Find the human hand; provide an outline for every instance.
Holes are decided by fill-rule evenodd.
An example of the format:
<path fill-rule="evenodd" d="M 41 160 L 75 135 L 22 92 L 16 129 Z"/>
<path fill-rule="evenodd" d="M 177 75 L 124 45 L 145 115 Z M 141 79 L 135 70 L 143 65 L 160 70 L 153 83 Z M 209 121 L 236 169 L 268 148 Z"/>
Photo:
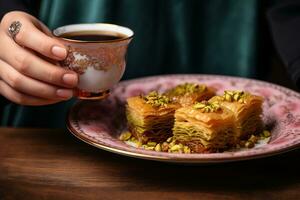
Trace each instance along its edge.
<path fill-rule="evenodd" d="M 58 40 L 54 38 L 48 28 L 37 19 L 26 13 L 18 11 L 14 11 L 6 14 L 2 19 L 0 26 L 0 94 L 12 101 L 18 104 L 25 105 L 43 105 L 52 104 L 64 100 L 70 99 L 73 95 L 73 88 L 77 85 L 78 81 L 77 73 L 67 70 L 54 64 L 56 62 L 64 59 L 67 55 L 67 49 Z M 9 35 L 8 29 L 12 22 L 19 21 L 22 25 L 20 31 L 13 40 Z"/>

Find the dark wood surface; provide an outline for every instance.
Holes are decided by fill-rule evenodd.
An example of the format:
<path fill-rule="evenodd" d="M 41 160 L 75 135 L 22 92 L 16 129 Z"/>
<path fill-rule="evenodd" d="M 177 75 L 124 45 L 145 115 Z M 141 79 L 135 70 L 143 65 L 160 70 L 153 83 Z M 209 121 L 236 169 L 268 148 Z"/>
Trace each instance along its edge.
<path fill-rule="evenodd" d="M 128 199 L 132 200 L 139 199 L 167 199 L 171 200 L 182 199 L 277 199 L 300 199 L 300 154 L 299 150 L 268 158 L 223 164 L 200 166 L 187 166 L 135 159 L 112 154 L 88 145 L 80 141 L 66 131 L 49 129 L 24 129 L 0 128 L 0 199 L 112 199 Z"/>

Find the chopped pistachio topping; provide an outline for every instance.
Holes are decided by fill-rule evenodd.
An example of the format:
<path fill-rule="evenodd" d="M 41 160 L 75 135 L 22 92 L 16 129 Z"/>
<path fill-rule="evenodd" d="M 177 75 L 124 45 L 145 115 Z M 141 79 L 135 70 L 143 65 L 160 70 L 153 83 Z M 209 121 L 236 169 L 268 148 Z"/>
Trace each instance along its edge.
<path fill-rule="evenodd" d="M 162 151 L 161 145 L 159 144 L 156 145 L 154 150 L 158 152 Z"/>
<path fill-rule="evenodd" d="M 254 141 L 250 140 L 250 138 L 247 140 L 242 140 L 239 142 L 240 143 L 236 145 L 236 148 L 246 147 L 247 148 L 253 148 L 255 145 L 257 141 Z"/>
<path fill-rule="evenodd" d="M 173 146 L 169 149 L 172 151 L 179 151 L 177 150 L 181 149 L 180 145 L 177 144 Z"/>
<path fill-rule="evenodd" d="M 121 134 L 119 138 L 124 141 L 127 142 L 133 143 L 135 147 L 139 147 L 144 149 L 147 150 L 152 150 L 158 152 L 162 152 L 181 153 L 191 153 L 191 149 L 189 147 L 179 143 L 178 145 L 173 138 L 173 137 L 168 138 L 168 140 L 164 142 L 160 143 L 149 141 L 145 144 L 143 144 L 139 141 L 129 132 L 125 132 Z M 130 134 L 130 138 L 129 136 Z"/>
<path fill-rule="evenodd" d="M 244 103 L 245 93 L 244 91 L 226 91 L 225 89 L 223 96 L 223 100 L 231 102 L 236 101 L 240 103 Z"/>
<path fill-rule="evenodd" d="M 191 153 L 191 149 L 187 146 L 185 146 L 182 144 L 181 143 L 177 144 L 174 143 L 173 146 L 171 143 L 168 150 L 168 152 L 175 153 L 184 153 L 188 154 L 186 153 Z"/>
<path fill-rule="evenodd" d="M 151 146 L 155 147 L 157 143 L 155 142 L 149 142 L 151 141 L 147 142 L 148 147 L 149 146 Z"/>
<path fill-rule="evenodd" d="M 270 138 L 271 133 L 269 131 L 265 130 L 263 132 L 258 135 L 253 134 L 246 140 L 242 140 L 238 142 L 240 143 L 236 145 L 236 148 L 246 147 L 247 148 L 253 148 L 259 141 L 259 140 L 268 138 L 269 136 Z"/>
<path fill-rule="evenodd" d="M 131 138 L 132 134 L 130 132 L 126 131 L 127 132 L 123 132 L 120 136 L 120 138 L 119 136 L 120 140 L 125 141 L 129 140 Z"/>
<path fill-rule="evenodd" d="M 143 148 L 147 150 L 154 150 L 155 147 L 151 146 L 143 145 Z"/>
<path fill-rule="evenodd" d="M 169 94 L 175 95 L 179 95 L 190 94 L 196 92 L 203 92 L 208 88 L 204 85 L 202 85 L 194 83 L 183 83 L 185 84 L 181 84 L 177 86 L 169 92 L 171 93 Z"/>
<path fill-rule="evenodd" d="M 253 135 L 251 135 L 251 137 L 247 140 L 253 143 L 256 143 L 257 142 L 259 138 L 257 136 Z"/>
<path fill-rule="evenodd" d="M 135 144 L 136 147 L 141 147 L 142 145 L 142 143 L 136 139 L 136 138 L 132 136 L 132 137 L 127 140 L 128 141 L 129 141 Z"/>
<path fill-rule="evenodd" d="M 166 140 L 169 144 L 171 142 L 173 138 L 171 137 L 170 137 Z"/>
<path fill-rule="evenodd" d="M 187 154 L 192 153 L 191 149 L 187 146 L 177 142 L 176 141 L 173 137 L 168 138 L 165 142 L 158 143 L 152 141 L 148 141 L 147 144 L 143 144 L 134 137 L 130 132 L 126 131 L 121 134 L 119 138 L 124 141 L 128 141 L 135 144 L 134 145 L 135 147 L 139 147 L 144 149 L 146 150 L 150 150 L 158 152 L 180 153 L 185 153 Z M 252 134 L 248 139 L 239 141 L 239 143 L 235 146 L 237 149 L 242 148 L 253 148 L 260 141 L 258 140 L 269 138 L 271 134 L 269 131 L 265 130 L 258 135 Z"/>
<path fill-rule="evenodd" d="M 201 101 L 203 102 L 198 102 L 194 104 L 193 108 L 196 109 L 198 109 L 202 111 L 200 112 L 207 113 L 212 112 L 216 112 L 220 110 L 221 108 L 218 102 L 212 102 L 212 103 L 205 101 Z"/>
<path fill-rule="evenodd" d="M 146 103 L 156 107 L 165 106 L 171 102 L 171 101 L 167 96 L 159 94 L 157 91 L 153 91 L 151 92 L 147 95 L 146 96 L 142 96 L 142 97 L 146 102 Z"/>
<path fill-rule="evenodd" d="M 191 153 L 191 149 L 187 146 L 184 146 L 183 148 L 183 152 L 186 153 Z"/>
<path fill-rule="evenodd" d="M 265 138 L 272 136 L 271 135 L 271 133 L 269 131 L 265 130 L 264 130 L 262 134 Z"/>
<path fill-rule="evenodd" d="M 253 148 L 255 145 L 256 144 L 250 141 L 248 141 L 245 143 L 245 147 L 249 148 Z"/>

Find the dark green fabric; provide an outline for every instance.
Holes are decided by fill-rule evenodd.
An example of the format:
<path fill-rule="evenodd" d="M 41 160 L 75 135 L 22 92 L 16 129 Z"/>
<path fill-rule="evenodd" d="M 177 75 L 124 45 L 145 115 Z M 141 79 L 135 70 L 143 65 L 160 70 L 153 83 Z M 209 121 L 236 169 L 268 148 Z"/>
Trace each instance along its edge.
<path fill-rule="evenodd" d="M 130 49 L 128 57 L 128 67 L 126 70 L 125 78 L 130 78 L 152 74 L 173 73 L 204 73 L 227 74 L 243 76 L 252 76 L 256 70 L 252 67 L 256 64 L 255 53 L 256 45 L 255 41 L 256 37 L 257 7 L 258 1 L 254 0 L 237 1 L 235 0 L 208 0 L 204 1 L 194 0 L 153 0 L 149 1 L 133 0 L 120 0 L 116 1 L 112 0 L 79 0 L 75 1 L 71 0 L 44 0 L 42 6 L 41 18 L 51 29 L 62 25 L 76 23 L 101 22 L 115 23 L 132 28 L 135 32 L 135 37 Z"/>
<path fill-rule="evenodd" d="M 100 22 L 113 23 L 129 27 L 134 30 L 135 36 L 129 49 L 127 68 L 124 77 L 125 79 L 143 76 L 174 73 L 206 73 L 234 75 L 252 77 L 256 77 L 257 51 L 257 41 L 258 33 L 257 28 L 259 11 L 258 6 L 260 0 L 246 0 L 242 1 L 232 0 L 153 0 L 149 1 L 133 0 L 42 0 L 40 17 L 42 21 L 52 29 L 59 26 L 68 24 Z M 6 121 L 1 124 L 19 126 L 44 126 L 59 127 L 64 126 L 65 115 L 69 106 L 72 102 L 68 102 L 50 106 L 38 107 L 26 107 L 11 105 L 6 114 Z"/>

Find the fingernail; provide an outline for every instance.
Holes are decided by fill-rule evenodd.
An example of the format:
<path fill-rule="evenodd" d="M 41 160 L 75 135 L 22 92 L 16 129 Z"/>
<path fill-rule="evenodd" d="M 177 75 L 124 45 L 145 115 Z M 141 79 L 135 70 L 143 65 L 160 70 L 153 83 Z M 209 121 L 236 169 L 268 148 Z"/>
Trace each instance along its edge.
<path fill-rule="evenodd" d="M 53 46 L 52 49 L 52 54 L 55 56 L 63 59 L 64 58 L 67 56 L 67 52 L 66 49 L 58 46 Z"/>
<path fill-rule="evenodd" d="M 64 74 L 63 77 L 63 82 L 68 85 L 72 86 L 76 86 L 77 84 L 77 76 L 74 74 Z"/>
<path fill-rule="evenodd" d="M 73 95 L 73 91 L 72 90 L 62 89 L 58 89 L 56 92 L 56 94 L 57 96 L 62 98 L 67 99 L 71 98 Z"/>

